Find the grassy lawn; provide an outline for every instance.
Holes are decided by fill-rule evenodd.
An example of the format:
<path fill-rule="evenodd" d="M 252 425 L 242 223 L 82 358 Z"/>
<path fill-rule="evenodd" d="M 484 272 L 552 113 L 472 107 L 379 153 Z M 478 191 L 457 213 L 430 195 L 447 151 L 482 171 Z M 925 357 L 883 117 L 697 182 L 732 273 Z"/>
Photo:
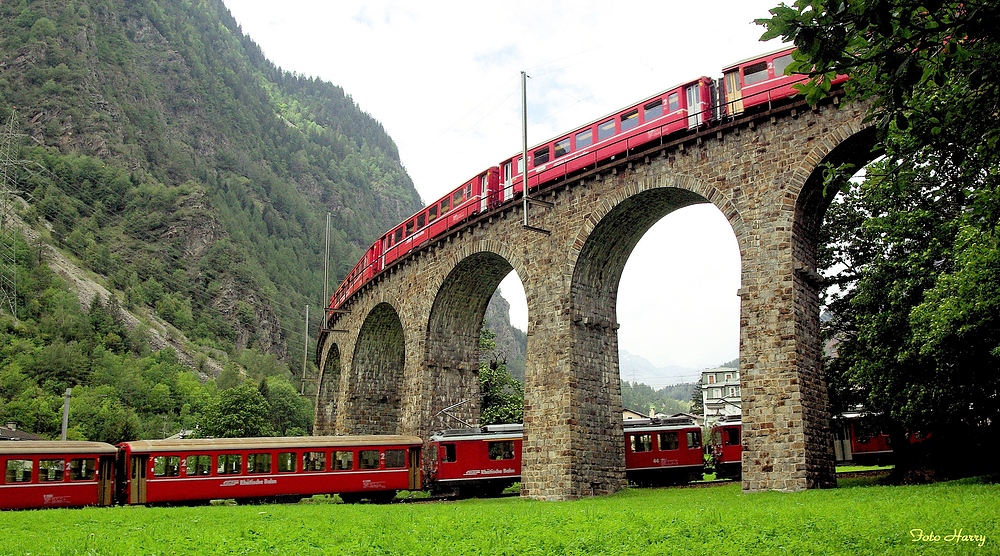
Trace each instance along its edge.
<path fill-rule="evenodd" d="M 173 508 L 124 507 L 10 512 L 0 512 L 0 554 L 425 554 L 429 555 L 492 554 L 643 554 L 1000 554 L 1000 484 L 985 484 L 977 479 L 922 486 L 893 487 L 875 486 L 863 479 L 852 479 L 836 490 L 743 494 L 737 484 L 699 488 L 633 489 L 615 495 L 567 502 L 538 502 L 512 498 L 412 504 L 372 505 L 315 504 Z M 956 529 L 966 536 L 981 535 L 986 539 L 954 539 Z M 914 536 L 916 530 L 923 530 L 923 540 Z"/>

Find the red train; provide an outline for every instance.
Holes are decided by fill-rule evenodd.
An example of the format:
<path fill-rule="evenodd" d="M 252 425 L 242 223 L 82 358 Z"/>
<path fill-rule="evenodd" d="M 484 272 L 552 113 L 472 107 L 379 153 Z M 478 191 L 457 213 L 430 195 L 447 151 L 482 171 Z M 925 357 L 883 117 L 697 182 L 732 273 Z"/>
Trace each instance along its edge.
<path fill-rule="evenodd" d="M 702 76 L 671 88 L 529 149 L 527 175 L 530 191 L 571 176 L 630 152 L 660 144 L 666 138 L 673 138 L 750 111 L 757 111 L 787 100 L 796 94 L 792 86 L 806 79 L 800 75 L 787 76 L 782 73 L 791 61 L 794 48 L 788 47 L 770 53 L 753 57 L 724 68 L 720 79 Z M 396 261 L 449 231 L 476 215 L 497 209 L 511 202 L 524 192 L 524 167 L 522 154 L 518 153 L 483 171 L 440 199 L 405 220 L 378 239 L 349 273 L 329 300 L 329 310 L 337 310 L 361 287 Z M 847 77 L 841 76 L 834 83 L 843 82 Z"/>
<path fill-rule="evenodd" d="M 433 493 L 460 496 L 497 496 L 506 488 L 520 481 L 521 469 L 522 426 L 517 424 L 505 424 L 466 429 L 456 429 L 439 432 L 431 437 L 431 469 L 428 483 Z M 684 483 L 701 479 L 704 467 L 704 454 L 700 429 L 690 418 L 671 418 L 667 419 L 637 419 L 623 422 L 626 471 L 628 481 L 638 486 L 653 486 Z"/>
<path fill-rule="evenodd" d="M 867 421 L 864 414 L 857 412 L 847 412 L 833 417 L 832 424 L 834 438 L 835 458 L 836 464 L 875 465 L 893 464 L 893 452 L 889 436 Z M 741 479 L 742 463 L 742 423 L 738 417 L 722 418 L 712 426 L 711 456 L 717 477 L 737 480 Z M 910 435 L 910 444 L 922 441 L 921 435 Z"/>
<path fill-rule="evenodd" d="M 25 441 L 0 443 L 0 465 L 5 471 L 0 487 L 0 509 L 15 509 L 123 504 L 203 503 L 213 499 L 235 499 L 239 501 L 290 500 L 317 494 L 339 494 L 346 503 L 366 499 L 377 502 L 389 501 L 401 490 L 422 490 L 420 459 L 422 439 L 409 436 L 328 436 L 322 437 L 156 440 L 127 442 L 116 446 L 94 442 Z"/>
<path fill-rule="evenodd" d="M 741 479 L 742 469 L 742 424 L 739 417 L 722 418 L 714 424 L 711 431 L 711 449 L 710 453 L 717 478 L 737 480 Z"/>

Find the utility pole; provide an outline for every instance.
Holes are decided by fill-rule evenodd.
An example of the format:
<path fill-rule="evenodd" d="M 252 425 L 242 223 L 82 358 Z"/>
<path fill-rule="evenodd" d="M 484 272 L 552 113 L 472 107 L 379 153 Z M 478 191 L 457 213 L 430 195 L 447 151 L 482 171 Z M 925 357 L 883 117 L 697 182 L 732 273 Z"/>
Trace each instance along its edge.
<path fill-rule="evenodd" d="M 72 388 L 67 388 L 64 395 L 64 405 L 62 419 L 61 438 L 62 442 L 67 440 L 67 435 L 69 412 Z"/>
<path fill-rule="evenodd" d="M 9 120 L 0 138 L 0 301 L 13 317 L 17 320 L 17 306 L 16 297 L 17 281 L 16 244 L 13 220 L 14 212 L 12 201 L 16 190 L 15 177 L 15 166 L 20 163 L 16 158 L 16 146 L 15 139 L 18 135 L 17 131 L 16 109 L 12 108 Z"/>
<path fill-rule="evenodd" d="M 306 368 L 308 353 L 308 330 L 309 306 L 307 303 L 305 314 L 304 341 L 304 348 L 301 374 L 300 395 L 304 395 L 304 388 L 306 381 Z"/>
<path fill-rule="evenodd" d="M 552 231 L 529 225 L 528 208 L 530 203 L 536 203 L 550 208 L 554 206 L 552 203 L 538 199 L 531 199 L 529 196 L 528 163 L 527 122 L 527 111 L 526 80 L 528 77 L 523 70 L 521 76 L 522 102 L 522 157 L 523 195 L 522 199 L 523 203 L 523 227 L 526 229 L 539 232 L 548 235 Z"/>
<path fill-rule="evenodd" d="M 328 305 L 329 301 L 328 287 L 329 281 L 330 232 L 331 224 L 331 213 L 328 211 L 326 215 L 325 253 L 324 272 L 324 282 L 323 303 Z"/>

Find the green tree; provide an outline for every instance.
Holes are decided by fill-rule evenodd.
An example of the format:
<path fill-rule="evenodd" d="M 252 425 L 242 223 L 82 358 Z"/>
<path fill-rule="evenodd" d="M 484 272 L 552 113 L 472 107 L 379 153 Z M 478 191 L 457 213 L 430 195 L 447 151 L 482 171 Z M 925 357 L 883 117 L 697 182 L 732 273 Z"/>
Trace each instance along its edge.
<path fill-rule="evenodd" d="M 506 369 L 506 363 L 495 353 L 481 360 L 479 372 L 480 388 L 480 423 L 484 425 L 504 423 L 521 423 L 523 419 L 524 393 L 523 384 L 513 379 Z M 496 349 L 495 335 L 484 326 L 481 331 L 479 350 L 486 355 Z"/>
<path fill-rule="evenodd" d="M 308 434 L 312 429 L 314 413 L 314 405 L 311 399 L 301 396 L 295 387 L 284 376 L 271 376 L 266 378 L 262 384 L 266 384 L 266 391 L 265 396 L 269 405 L 269 417 L 271 425 L 276 434 L 284 436 L 294 436 Z"/>
<path fill-rule="evenodd" d="M 252 381 L 246 381 L 237 386 L 223 391 L 207 405 L 203 414 L 201 429 L 203 435 L 211 437 L 251 437 L 272 436 L 274 431 L 269 418 L 270 406 Z"/>
<path fill-rule="evenodd" d="M 996 287 L 1000 209 L 1000 104 L 1000 34 L 1000 5 L 994 2 L 914 2 L 907 0 L 859 0 L 827 3 L 819 0 L 800 0 L 771 10 L 772 18 L 757 21 L 767 27 L 764 39 L 779 36 L 795 41 L 798 50 L 788 72 L 808 72 L 814 77 L 802 90 L 815 101 L 827 93 L 832 75 L 848 73 L 847 98 L 869 101 L 883 159 L 869 167 L 863 185 L 844 179 L 856 169 L 844 168 L 830 174 L 828 194 L 844 192 L 827 211 L 820 267 L 839 271 L 834 280 L 839 288 L 826 299 L 833 317 L 826 325 L 826 333 L 837 342 L 838 355 L 825 366 L 833 403 L 841 409 L 858 402 L 877 413 L 893 437 L 901 478 L 926 477 L 928 472 L 963 473 L 951 464 L 969 465 L 982 459 L 955 457 L 960 448 L 995 443 L 1000 412 L 1000 377 L 993 371 L 1000 362 L 1000 292 Z M 933 434 L 911 455 L 906 430 Z"/>

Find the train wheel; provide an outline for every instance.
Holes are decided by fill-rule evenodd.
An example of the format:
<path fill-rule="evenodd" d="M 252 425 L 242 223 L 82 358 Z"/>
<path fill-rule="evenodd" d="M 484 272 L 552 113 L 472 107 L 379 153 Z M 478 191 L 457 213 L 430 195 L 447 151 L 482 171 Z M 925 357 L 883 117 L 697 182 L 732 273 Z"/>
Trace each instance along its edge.
<path fill-rule="evenodd" d="M 382 504 L 386 504 L 392 502 L 398 492 L 394 490 L 389 490 L 391 491 L 387 491 L 370 494 L 366 497 L 374 503 Z"/>
<path fill-rule="evenodd" d="M 341 499 L 344 503 L 350 504 L 354 504 L 359 503 L 362 499 L 362 495 L 358 493 L 340 493 L 339 495 Z"/>

